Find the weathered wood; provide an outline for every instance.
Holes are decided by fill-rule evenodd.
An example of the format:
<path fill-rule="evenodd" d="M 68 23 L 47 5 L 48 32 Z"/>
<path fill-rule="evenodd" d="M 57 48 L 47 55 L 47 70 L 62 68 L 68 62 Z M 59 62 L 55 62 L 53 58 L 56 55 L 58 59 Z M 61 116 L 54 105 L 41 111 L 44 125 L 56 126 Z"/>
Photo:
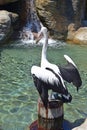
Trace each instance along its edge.
<path fill-rule="evenodd" d="M 55 130 L 63 130 L 63 114 L 64 116 L 63 107 L 63 103 L 57 100 L 58 101 L 54 100 L 49 101 L 48 107 L 47 110 L 45 108 L 41 100 L 42 99 L 38 99 L 38 130 L 52 130 L 50 129 Z"/>
<path fill-rule="evenodd" d="M 42 99 L 38 99 L 38 115 L 42 117 L 42 118 L 49 119 L 53 119 L 58 118 L 62 116 L 63 116 L 63 103 L 57 100 L 57 101 L 52 100 L 50 101 L 49 102 L 47 110 L 45 108 L 41 100 Z"/>
<path fill-rule="evenodd" d="M 49 119 L 45 120 L 47 119 L 40 117 L 38 119 L 38 130 L 63 130 L 63 116 L 58 117 L 60 118 L 53 119 Z"/>
<path fill-rule="evenodd" d="M 57 100 L 53 100 L 49 101 L 47 111 L 45 108 L 40 98 L 38 100 L 38 120 L 37 120 L 34 122 L 29 126 L 29 130 L 63 130 L 63 114 L 64 116 L 63 108 L 63 104 L 62 102 Z"/>

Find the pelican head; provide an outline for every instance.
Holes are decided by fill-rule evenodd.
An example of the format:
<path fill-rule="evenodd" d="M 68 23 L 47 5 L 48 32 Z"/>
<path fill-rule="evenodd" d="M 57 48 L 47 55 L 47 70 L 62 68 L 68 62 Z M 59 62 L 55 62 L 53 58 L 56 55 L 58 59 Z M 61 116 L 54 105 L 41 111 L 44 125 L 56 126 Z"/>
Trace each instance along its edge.
<path fill-rule="evenodd" d="M 44 27 L 41 27 L 41 29 L 39 33 L 38 32 L 38 37 L 42 37 L 40 36 L 47 37 L 48 36 L 48 32 L 46 27 L 42 26 Z"/>

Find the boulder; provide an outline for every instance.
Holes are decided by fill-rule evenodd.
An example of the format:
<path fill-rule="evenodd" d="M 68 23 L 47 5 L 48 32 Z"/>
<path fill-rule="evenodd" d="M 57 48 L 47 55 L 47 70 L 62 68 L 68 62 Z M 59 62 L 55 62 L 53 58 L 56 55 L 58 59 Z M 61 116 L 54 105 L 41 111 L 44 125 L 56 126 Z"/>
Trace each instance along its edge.
<path fill-rule="evenodd" d="M 80 28 L 76 30 L 75 25 L 74 24 L 70 24 L 68 27 L 67 41 L 74 42 L 72 43 L 79 44 L 87 44 L 87 27 L 80 27 Z"/>
<path fill-rule="evenodd" d="M 75 33 L 73 40 L 74 43 L 81 44 L 87 44 L 87 27 L 80 27 Z"/>
<path fill-rule="evenodd" d="M 73 130 L 87 130 L 87 118 L 84 123 L 81 125 L 72 129 Z"/>
<path fill-rule="evenodd" d="M 1 42 L 6 39 L 8 38 L 8 35 L 9 37 L 12 31 L 12 23 L 13 23 L 18 19 L 18 15 L 17 14 L 6 11 L 2 10 L 1 12 L 0 10 L 0 42 Z"/>
<path fill-rule="evenodd" d="M 50 34 L 53 38 L 60 39 L 64 39 L 64 33 L 66 32 L 68 23 L 67 18 L 63 15 L 62 14 L 62 18 L 60 12 L 57 7 L 57 3 L 56 1 L 44 0 L 36 0 L 36 5 L 38 13 L 40 19 L 43 24 L 44 25 L 49 29 L 50 33 Z"/>

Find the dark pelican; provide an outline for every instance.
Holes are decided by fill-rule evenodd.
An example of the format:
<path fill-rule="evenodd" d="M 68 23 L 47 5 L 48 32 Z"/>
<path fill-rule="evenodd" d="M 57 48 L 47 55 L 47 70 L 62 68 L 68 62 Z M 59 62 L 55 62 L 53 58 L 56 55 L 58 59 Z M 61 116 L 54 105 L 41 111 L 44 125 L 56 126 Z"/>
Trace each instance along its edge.
<path fill-rule="evenodd" d="M 39 35 L 39 38 L 42 33 L 43 36 L 45 41 L 44 42 L 42 50 L 41 61 L 41 67 L 35 66 L 34 65 L 31 69 L 31 73 L 33 77 L 35 85 L 39 93 L 45 107 L 46 108 L 47 108 L 48 102 L 48 91 L 49 89 L 53 90 L 53 91 L 58 93 L 61 94 L 61 99 L 64 102 L 70 102 L 72 99 L 72 97 L 68 91 L 64 83 L 63 79 L 70 83 L 72 82 L 77 88 L 78 91 L 78 89 L 81 85 L 82 84 L 80 76 L 76 66 L 70 57 L 66 55 L 64 55 L 65 59 L 68 61 L 68 65 L 67 65 L 64 67 L 58 66 L 54 64 L 49 63 L 46 57 L 47 48 L 48 42 L 48 36 L 47 29 L 46 27 L 42 27 L 41 30 L 38 35 Z M 60 100 L 60 97 L 58 97 L 59 98 Z M 73 77 L 72 75 L 73 73 Z M 76 76 L 76 80 L 75 78 Z M 71 77 L 68 77 L 69 76 Z"/>

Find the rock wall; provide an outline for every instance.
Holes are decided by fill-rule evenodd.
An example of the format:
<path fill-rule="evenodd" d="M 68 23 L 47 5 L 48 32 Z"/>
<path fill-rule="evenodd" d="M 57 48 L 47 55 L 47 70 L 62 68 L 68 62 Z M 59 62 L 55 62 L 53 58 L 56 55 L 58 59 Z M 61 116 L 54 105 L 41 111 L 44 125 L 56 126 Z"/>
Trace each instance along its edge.
<path fill-rule="evenodd" d="M 39 16 L 44 25 L 46 25 L 51 31 L 53 36 L 53 33 L 58 39 L 60 38 L 62 39 L 66 37 L 68 29 L 68 25 L 72 23 L 74 23 L 76 29 L 80 27 L 81 25 L 81 20 L 84 19 L 84 11 L 85 11 L 84 9 L 86 0 L 36 0 L 36 5 Z M 57 33 L 57 37 L 56 35 Z"/>
<path fill-rule="evenodd" d="M 34 31 L 38 32 L 40 29 L 40 22 L 37 15 L 35 3 L 35 0 L 22 0 L 21 12 L 20 17 L 22 26 L 27 28 L 28 29 L 32 31 Z"/>
<path fill-rule="evenodd" d="M 44 25 L 49 28 L 50 34 L 50 35 L 57 39 L 66 39 L 68 35 L 68 39 L 73 36 L 72 33 L 73 33 L 72 29 L 73 28 L 68 25 L 72 25 L 73 22 L 74 27 L 74 31 L 76 31 L 82 24 L 82 20 L 87 19 L 87 0 L 4 0 L 0 0 L 0 10 L 6 10 L 10 12 L 14 12 L 18 14 L 19 14 L 20 23 L 17 27 L 17 30 L 19 25 L 24 26 L 29 25 L 31 21 L 35 26 L 35 28 L 37 28 L 39 27 L 38 21 L 40 19 L 43 24 Z M 30 6 L 33 4 L 30 4 L 31 2 L 32 1 L 34 2 L 33 7 Z M 10 2 L 11 2 L 15 3 L 6 4 Z M 39 18 L 39 19 L 38 19 L 37 15 L 38 13 Z M 35 31 L 38 32 L 38 29 Z M 36 24 L 37 22 L 37 26 Z M 32 29 L 34 30 L 36 29 Z M 17 1 L 15 2 L 14 1 Z M 4 4 L 6 5 L 3 5 Z M 37 12 L 36 11 L 37 9 Z"/>
<path fill-rule="evenodd" d="M 17 0 L 0 0 L 0 5 L 3 5 L 9 3 L 19 1 Z"/>

